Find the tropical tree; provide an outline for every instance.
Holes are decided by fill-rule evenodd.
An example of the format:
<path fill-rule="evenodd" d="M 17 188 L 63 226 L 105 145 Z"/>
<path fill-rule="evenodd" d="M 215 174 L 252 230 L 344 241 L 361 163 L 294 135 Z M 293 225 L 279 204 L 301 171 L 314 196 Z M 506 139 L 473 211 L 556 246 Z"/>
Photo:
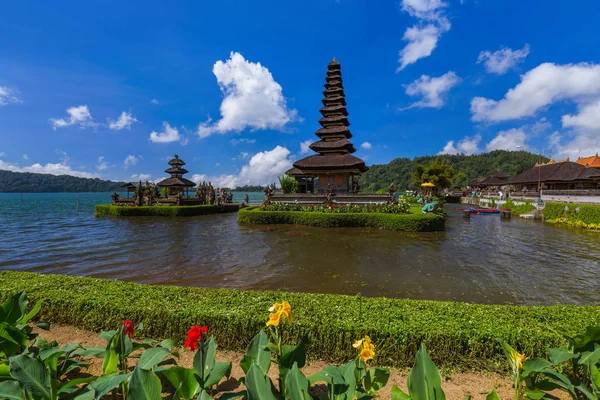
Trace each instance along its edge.
<path fill-rule="evenodd" d="M 413 174 L 413 180 L 416 186 L 420 186 L 422 183 L 429 182 L 435 184 L 434 190 L 439 191 L 448 188 L 454 183 L 456 175 L 451 165 L 445 163 L 437 159 L 434 162 L 426 166 L 418 164 L 415 166 L 415 170 Z"/>

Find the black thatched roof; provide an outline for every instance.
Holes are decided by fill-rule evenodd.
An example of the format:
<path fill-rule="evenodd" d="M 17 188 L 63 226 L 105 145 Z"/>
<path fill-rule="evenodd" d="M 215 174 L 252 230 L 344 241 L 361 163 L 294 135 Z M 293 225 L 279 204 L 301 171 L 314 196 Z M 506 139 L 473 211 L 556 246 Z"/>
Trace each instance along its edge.
<path fill-rule="evenodd" d="M 357 169 L 364 173 L 368 170 L 363 160 L 350 154 L 330 154 L 324 155 L 320 154 L 307 157 L 294 163 L 293 166 L 300 169 L 301 171 L 308 170 L 346 169 Z"/>
<path fill-rule="evenodd" d="M 543 182 L 566 182 L 571 181 L 586 180 L 595 178 L 600 179 L 600 170 L 595 168 L 590 168 L 571 162 L 560 162 L 540 166 L 536 166 L 508 180 L 506 184 L 537 184 L 539 178 Z"/>
<path fill-rule="evenodd" d="M 157 182 L 157 186 L 162 187 L 192 187 L 196 186 L 196 183 L 185 178 L 170 177 L 158 183 Z"/>

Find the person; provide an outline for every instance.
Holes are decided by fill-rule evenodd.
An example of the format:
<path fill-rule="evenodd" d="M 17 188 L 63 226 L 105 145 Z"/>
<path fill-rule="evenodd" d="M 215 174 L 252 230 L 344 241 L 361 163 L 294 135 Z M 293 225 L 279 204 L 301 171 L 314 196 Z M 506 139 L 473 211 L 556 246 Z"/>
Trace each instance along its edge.
<path fill-rule="evenodd" d="M 500 189 L 498 195 L 499 195 L 499 199 L 501 199 L 502 201 L 503 197 L 503 193 Z"/>

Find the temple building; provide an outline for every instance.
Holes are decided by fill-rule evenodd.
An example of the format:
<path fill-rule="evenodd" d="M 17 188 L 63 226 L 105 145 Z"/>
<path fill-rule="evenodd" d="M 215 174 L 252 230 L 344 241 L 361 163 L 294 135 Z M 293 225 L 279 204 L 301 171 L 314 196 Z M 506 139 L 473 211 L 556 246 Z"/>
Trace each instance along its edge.
<path fill-rule="evenodd" d="M 188 189 L 196 186 L 196 183 L 183 177 L 184 174 L 188 173 L 187 169 L 182 168 L 185 163 L 183 160 L 179 159 L 178 155 L 174 155 L 174 158 L 169 161 L 170 168 L 169 168 L 164 171 L 172 176 L 162 181 L 157 183 L 157 187 L 165 188 L 169 189 L 170 194 L 174 194 L 184 192 Z"/>
<path fill-rule="evenodd" d="M 363 160 L 352 155 L 356 150 L 350 140 L 352 135 L 349 129 L 348 115 L 343 87 L 340 63 L 335 58 L 328 65 L 324 95 L 322 100 L 323 106 L 320 110 L 322 117 L 319 122 L 322 127 L 316 131 L 316 136 L 320 139 L 308 147 L 318 154 L 308 156 L 295 162 L 287 174 L 296 178 L 299 183 L 299 188 L 302 193 L 313 192 L 320 193 L 329 192 L 339 194 L 358 192 L 358 176 L 368 170 Z"/>
<path fill-rule="evenodd" d="M 578 160 L 574 162 L 576 163 L 590 168 L 600 168 L 600 158 L 597 152 L 595 156 L 594 156 L 582 158 L 578 158 Z"/>

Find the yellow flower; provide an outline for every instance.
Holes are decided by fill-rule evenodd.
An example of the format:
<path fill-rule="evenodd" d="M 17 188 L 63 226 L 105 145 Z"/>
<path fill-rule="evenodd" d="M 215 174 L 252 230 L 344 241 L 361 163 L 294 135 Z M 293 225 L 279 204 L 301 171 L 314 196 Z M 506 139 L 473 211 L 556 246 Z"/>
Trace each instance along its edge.
<path fill-rule="evenodd" d="M 272 313 L 269 315 L 269 319 L 266 323 L 266 326 L 278 326 L 280 321 L 280 314 L 276 313 Z"/>
<path fill-rule="evenodd" d="M 287 319 L 291 322 L 291 306 L 286 300 L 281 303 L 276 303 L 271 307 L 269 309 L 270 312 L 269 319 L 266 324 L 266 326 L 278 326 L 280 322 L 281 318 Z"/>
<path fill-rule="evenodd" d="M 514 368 L 518 371 L 522 369 L 523 368 L 523 364 L 527 358 L 525 354 L 521 354 L 516 351 L 512 352 L 511 353 L 511 357 Z"/>
<path fill-rule="evenodd" d="M 361 339 L 356 341 L 352 346 L 357 349 L 362 360 L 365 362 L 373 358 L 374 358 L 375 354 L 374 350 L 375 346 L 373 345 L 369 336 L 365 336 L 365 337 Z"/>
<path fill-rule="evenodd" d="M 366 348 L 365 347 L 362 351 L 361 349 L 360 355 L 363 362 L 366 362 L 374 357 L 375 355 L 374 351 Z"/>

